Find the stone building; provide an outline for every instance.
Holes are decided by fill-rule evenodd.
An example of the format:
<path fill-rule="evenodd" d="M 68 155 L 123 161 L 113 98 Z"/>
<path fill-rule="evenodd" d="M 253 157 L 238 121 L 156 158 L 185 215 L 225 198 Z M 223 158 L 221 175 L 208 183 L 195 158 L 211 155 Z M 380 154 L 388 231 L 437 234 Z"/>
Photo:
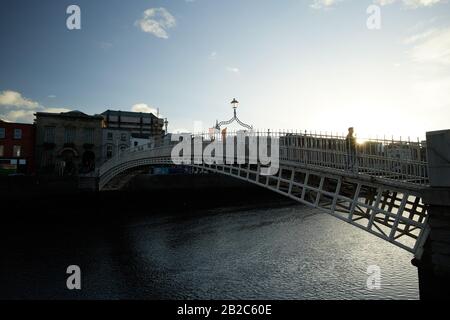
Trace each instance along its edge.
<path fill-rule="evenodd" d="M 57 173 L 58 175 L 73 176 L 79 173 L 88 173 L 93 171 L 101 164 L 102 154 L 102 125 L 103 117 L 99 115 L 90 116 L 78 111 L 72 111 L 63 113 L 51 113 L 39 112 L 35 114 L 36 136 L 36 159 L 38 172 L 43 173 Z"/>
<path fill-rule="evenodd" d="M 102 113 L 104 119 L 104 124 L 107 129 L 116 129 L 127 130 L 131 132 L 133 138 L 149 139 L 151 137 L 164 135 L 164 119 L 158 117 L 151 113 L 147 113 L 123 111 L 119 111 L 108 110 Z"/>
<path fill-rule="evenodd" d="M 102 154 L 102 163 L 103 163 L 116 156 L 118 152 L 128 148 L 131 146 L 131 132 L 127 130 L 116 129 L 108 128 L 103 128 Z"/>

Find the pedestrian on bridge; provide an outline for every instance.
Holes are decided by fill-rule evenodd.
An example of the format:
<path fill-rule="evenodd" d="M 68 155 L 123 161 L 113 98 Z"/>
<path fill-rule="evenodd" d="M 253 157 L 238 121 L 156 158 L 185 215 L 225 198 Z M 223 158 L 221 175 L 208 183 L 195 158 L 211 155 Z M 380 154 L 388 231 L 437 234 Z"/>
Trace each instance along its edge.
<path fill-rule="evenodd" d="M 347 154 L 346 169 L 350 171 L 355 172 L 356 168 L 356 139 L 354 135 L 354 129 L 355 128 L 352 127 L 348 128 L 348 133 L 346 137 L 346 148 Z"/>

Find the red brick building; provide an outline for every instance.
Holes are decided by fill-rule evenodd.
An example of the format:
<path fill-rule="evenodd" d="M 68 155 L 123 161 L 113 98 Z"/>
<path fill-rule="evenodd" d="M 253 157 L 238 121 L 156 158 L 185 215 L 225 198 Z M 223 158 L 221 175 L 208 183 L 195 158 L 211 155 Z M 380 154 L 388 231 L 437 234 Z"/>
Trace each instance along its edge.
<path fill-rule="evenodd" d="M 33 174 L 35 171 L 35 129 L 34 125 L 30 124 L 11 123 L 0 120 L 0 175 L 19 173 L 28 174 Z"/>

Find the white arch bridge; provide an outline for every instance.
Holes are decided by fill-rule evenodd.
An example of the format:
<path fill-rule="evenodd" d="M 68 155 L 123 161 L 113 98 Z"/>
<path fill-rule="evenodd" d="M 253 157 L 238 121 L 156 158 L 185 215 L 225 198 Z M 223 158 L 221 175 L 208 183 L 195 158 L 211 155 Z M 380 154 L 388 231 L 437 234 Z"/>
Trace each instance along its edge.
<path fill-rule="evenodd" d="M 427 211 L 422 199 L 421 192 L 428 184 L 428 180 L 425 142 L 376 139 L 366 140 L 357 144 L 355 165 L 353 169 L 348 169 L 349 154 L 345 137 L 329 135 L 287 132 L 252 132 L 258 138 L 278 139 L 279 147 L 279 169 L 276 175 L 266 176 L 260 174 L 262 165 L 258 163 L 249 163 L 247 151 L 243 163 L 221 161 L 213 164 L 203 162 L 195 164 L 186 160 L 183 165 L 189 165 L 197 171 L 206 171 L 223 174 L 243 180 L 271 190 L 306 205 L 320 209 L 342 220 L 415 254 L 418 259 L 422 253 L 422 247 L 429 232 L 427 225 Z M 124 150 L 121 154 L 105 163 L 99 170 L 98 187 L 102 191 L 117 175 L 125 175 L 136 168 L 154 165 L 174 165 L 171 153 L 174 144 L 166 141 L 158 146 L 150 144 Z M 192 138 L 201 137 L 204 147 L 213 141 L 225 141 L 236 138 L 235 134 L 229 133 L 214 137 L 207 134 L 192 135 Z"/>

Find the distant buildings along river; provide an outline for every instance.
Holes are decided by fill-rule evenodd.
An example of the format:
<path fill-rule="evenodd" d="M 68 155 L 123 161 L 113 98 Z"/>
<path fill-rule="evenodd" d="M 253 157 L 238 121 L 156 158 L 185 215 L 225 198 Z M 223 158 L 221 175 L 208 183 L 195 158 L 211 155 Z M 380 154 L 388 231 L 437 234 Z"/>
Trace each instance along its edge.
<path fill-rule="evenodd" d="M 81 173 L 91 173 L 103 163 L 115 156 L 121 150 L 134 146 L 162 139 L 165 134 L 163 127 L 168 123 L 151 113 L 128 112 L 108 110 L 99 115 L 88 115 L 79 111 L 57 113 L 37 112 L 33 124 L 13 123 L 0 120 L 0 175 L 24 174 L 28 175 L 37 174 L 65 176 L 75 176 Z"/>

